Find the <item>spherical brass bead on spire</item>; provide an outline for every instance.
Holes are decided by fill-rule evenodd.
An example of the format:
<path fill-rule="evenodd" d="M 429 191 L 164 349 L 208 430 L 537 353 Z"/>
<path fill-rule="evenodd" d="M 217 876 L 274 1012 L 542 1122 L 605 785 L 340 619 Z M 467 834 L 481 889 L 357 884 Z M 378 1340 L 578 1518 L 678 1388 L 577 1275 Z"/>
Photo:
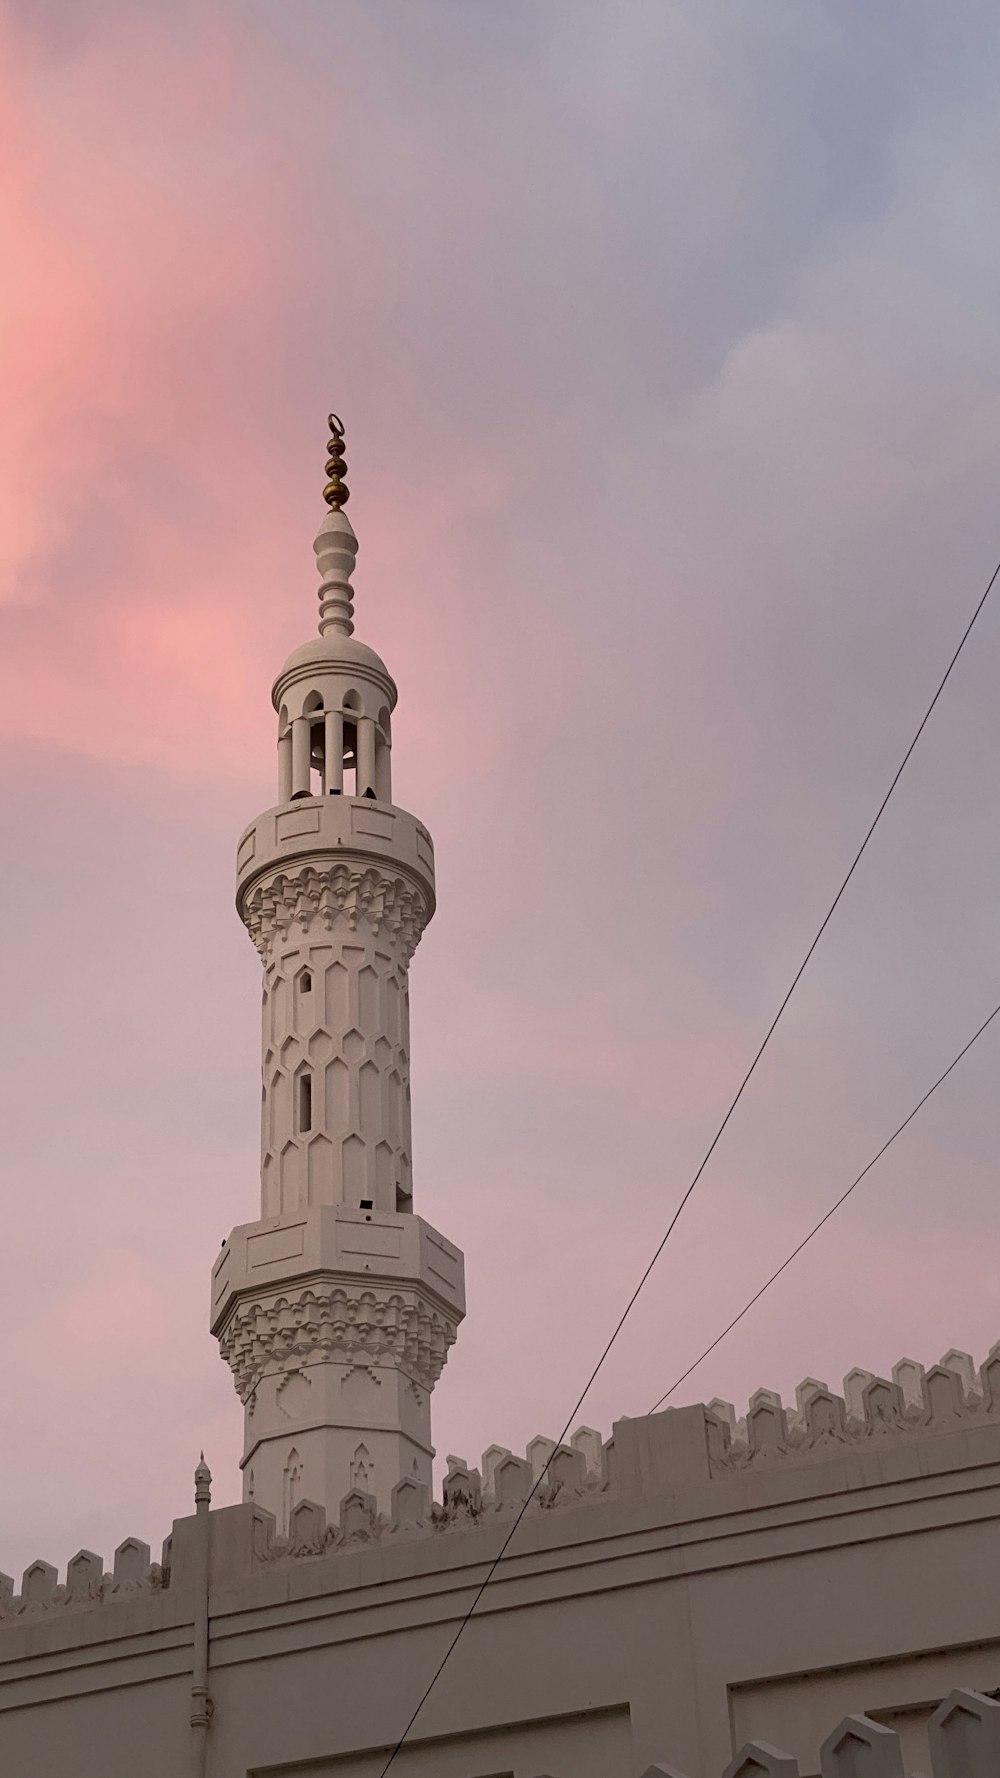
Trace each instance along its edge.
<path fill-rule="evenodd" d="M 343 477 L 346 472 L 346 460 L 344 454 L 344 428 L 338 416 L 332 413 L 327 417 L 331 435 L 325 469 L 329 479 L 324 489 L 324 499 L 332 510 L 341 510 L 349 498 L 349 490 Z"/>

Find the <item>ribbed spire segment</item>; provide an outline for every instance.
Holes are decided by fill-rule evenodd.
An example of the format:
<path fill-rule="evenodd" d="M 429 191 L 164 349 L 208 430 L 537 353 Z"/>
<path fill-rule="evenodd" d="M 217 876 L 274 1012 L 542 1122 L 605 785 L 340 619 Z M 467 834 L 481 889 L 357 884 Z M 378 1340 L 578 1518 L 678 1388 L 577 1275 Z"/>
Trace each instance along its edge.
<path fill-rule="evenodd" d="M 358 542 L 350 522 L 341 509 L 330 510 L 313 543 L 321 580 L 319 591 L 320 610 L 319 635 L 339 634 L 350 637 L 353 633 L 353 590 L 350 584 L 358 548 Z"/>

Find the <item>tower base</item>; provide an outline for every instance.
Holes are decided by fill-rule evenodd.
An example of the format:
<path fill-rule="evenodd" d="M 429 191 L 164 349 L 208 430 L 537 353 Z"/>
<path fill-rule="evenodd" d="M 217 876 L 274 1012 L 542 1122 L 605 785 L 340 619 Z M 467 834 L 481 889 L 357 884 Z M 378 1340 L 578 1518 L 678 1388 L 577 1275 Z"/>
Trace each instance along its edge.
<path fill-rule="evenodd" d="M 326 1362 L 264 1378 L 246 1408 L 245 1454 L 242 1460 L 245 1497 L 274 1511 L 280 1534 L 287 1534 L 291 1511 L 301 1498 L 324 1504 L 329 1519 L 335 1519 L 340 1501 L 354 1488 L 374 1496 L 380 1512 L 390 1512 L 392 1487 L 403 1477 L 411 1477 L 431 1491 L 433 1450 L 430 1444 L 430 1396 L 401 1371 L 367 1364 Z"/>
<path fill-rule="evenodd" d="M 213 1273 L 213 1327 L 245 1407 L 244 1494 L 274 1514 L 282 1531 L 297 1500 L 311 1498 L 335 1518 L 343 1497 L 355 1487 L 375 1496 L 380 1510 L 389 1512 L 392 1488 L 405 1477 L 431 1485 L 430 1396 L 464 1312 L 463 1255 L 420 1218 L 407 1214 L 318 1206 L 300 1213 L 236 1228 L 224 1246 Z"/>

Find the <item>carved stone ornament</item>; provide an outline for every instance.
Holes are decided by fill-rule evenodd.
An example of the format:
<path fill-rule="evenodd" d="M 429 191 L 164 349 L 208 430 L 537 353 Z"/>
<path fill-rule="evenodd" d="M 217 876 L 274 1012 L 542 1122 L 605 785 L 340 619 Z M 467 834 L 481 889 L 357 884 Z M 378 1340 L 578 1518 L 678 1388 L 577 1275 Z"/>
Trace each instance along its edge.
<path fill-rule="evenodd" d="M 437 1381 L 456 1336 L 457 1323 L 416 1292 L 388 1287 L 381 1291 L 366 1287 L 355 1288 L 341 1284 L 306 1286 L 271 1303 L 240 1301 L 219 1337 L 222 1353 L 232 1370 L 239 1395 L 246 1402 L 262 1375 L 286 1370 L 291 1361 L 320 1358 L 399 1368 L 429 1391 Z"/>
<path fill-rule="evenodd" d="M 844 1380 L 844 1395 L 837 1396 L 810 1377 L 797 1390 L 798 1413 L 786 1415 L 778 1396 L 761 1390 L 752 1398 L 746 1422 L 738 1425 L 730 1405 L 714 1401 L 709 1416 L 710 1473 L 720 1475 L 767 1463 L 824 1460 L 836 1453 L 862 1449 L 876 1443 L 902 1443 L 925 1438 L 929 1432 L 947 1434 L 1000 1419 L 1000 1348 L 998 1344 L 978 1372 L 967 1354 L 953 1351 L 928 1371 L 909 1358 L 895 1365 L 891 1381 L 859 1368 L 851 1371 Z M 717 1411 L 727 1409 L 725 1428 Z"/>
<path fill-rule="evenodd" d="M 319 868 L 310 863 L 262 879 L 248 890 L 242 906 L 242 918 L 261 957 L 267 960 L 276 939 L 284 938 L 296 924 L 304 934 L 316 927 L 331 932 L 339 918 L 354 932 L 363 918 L 375 935 L 384 932 L 396 940 L 406 964 L 412 956 L 427 921 L 428 911 L 424 896 L 414 884 L 370 866 L 360 869 L 337 863 Z"/>
<path fill-rule="evenodd" d="M 20 1594 L 15 1596 L 11 1577 L 0 1574 L 0 1623 L 9 1624 L 54 1612 L 106 1606 L 122 1598 L 157 1593 L 169 1587 L 169 1572 L 157 1563 L 149 1563 L 149 1546 L 131 1537 L 116 1551 L 115 1574 L 105 1574 L 102 1557 L 88 1550 L 81 1550 L 67 1563 L 66 1583 L 59 1586 L 57 1568 L 41 1560 L 35 1562 L 25 1571 Z"/>

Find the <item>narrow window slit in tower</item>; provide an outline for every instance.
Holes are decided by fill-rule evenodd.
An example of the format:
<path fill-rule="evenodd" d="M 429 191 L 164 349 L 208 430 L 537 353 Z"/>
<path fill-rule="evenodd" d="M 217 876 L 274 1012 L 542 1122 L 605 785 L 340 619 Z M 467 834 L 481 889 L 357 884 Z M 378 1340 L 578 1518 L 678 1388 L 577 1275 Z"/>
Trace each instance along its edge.
<path fill-rule="evenodd" d="M 310 1073 L 304 1073 L 299 1077 L 298 1092 L 299 1130 L 302 1134 L 310 1132 L 312 1126 L 312 1078 Z"/>
<path fill-rule="evenodd" d="M 302 994 L 311 993 L 312 983 L 311 973 L 307 970 L 303 970 L 300 979 L 300 987 Z"/>

